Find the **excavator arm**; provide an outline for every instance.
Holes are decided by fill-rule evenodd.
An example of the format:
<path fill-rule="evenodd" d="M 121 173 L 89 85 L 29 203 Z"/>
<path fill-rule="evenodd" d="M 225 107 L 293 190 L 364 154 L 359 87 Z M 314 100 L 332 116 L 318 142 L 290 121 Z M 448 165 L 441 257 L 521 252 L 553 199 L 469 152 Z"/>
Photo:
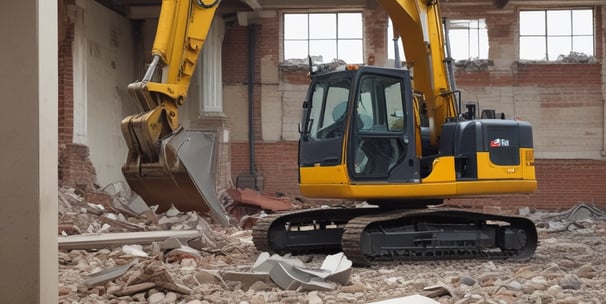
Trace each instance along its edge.
<path fill-rule="evenodd" d="M 457 117 L 457 109 L 453 91 L 448 80 L 445 62 L 445 40 L 442 28 L 442 20 L 437 0 L 378 0 L 388 13 L 393 23 L 394 29 L 402 39 L 403 46 L 406 56 L 407 65 L 413 76 L 413 85 L 416 92 L 420 92 L 427 107 L 427 114 L 429 122 L 430 137 L 431 145 L 436 148 L 439 144 L 439 137 L 442 125 L 446 121 Z"/>
<path fill-rule="evenodd" d="M 156 144 L 158 140 L 173 133 L 179 128 L 178 107 L 184 103 L 194 70 L 212 22 L 219 0 L 207 3 L 202 0 L 163 0 L 157 31 L 152 50 L 152 61 L 143 79 L 133 83 L 128 86 L 129 91 L 136 99 L 141 106 L 144 112 L 139 114 L 127 117 L 122 124 L 122 128 L 129 150 L 138 152 L 145 161 L 153 161 L 158 159 L 159 152 Z M 153 81 L 158 71 L 162 72 L 162 81 Z"/>
<path fill-rule="evenodd" d="M 122 121 L 121 128 L 129 150 L 126 162 L 122 169 L 125 177 L 131 188 L 136 192 L 150 205 L 158 205 L 158 211 L 162 212 L 173 206 L 182 211 L 194 210 L 209 214 L 219 223 L 228 225 L 228 217 L 222 205 L 217 198 L 213 174 L 214 166 L 214 134 L 198 130 L 183 130 L 179 123 L 178 108 L 184 104 L 192 76 L 220 0 L 163 0 L 152 52 L 152 60 L 142 80 L 130 84 L 128 88 L 142 108 L 143 112 L 127 117 Z"/>

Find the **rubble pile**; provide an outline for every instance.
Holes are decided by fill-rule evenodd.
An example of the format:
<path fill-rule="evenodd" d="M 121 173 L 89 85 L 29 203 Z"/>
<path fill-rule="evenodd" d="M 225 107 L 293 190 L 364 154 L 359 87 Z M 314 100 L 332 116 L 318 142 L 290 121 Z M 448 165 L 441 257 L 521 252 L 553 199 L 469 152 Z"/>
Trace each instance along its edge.
<path fill-rule="evenodd" d="M 306 59 L 289 59 L 279 64 L 279 70 L 286 72 L 309 72 L 310 67 L 309 64 L 309 59 L 305 58 Z M 347 63 L 340 59 L 334 59 L 332 62 L 318 64 L 314 63 L 313 65 L 316 72 L 325 72 L 337 70 L 337 69 L 346 65 Z M 318 58 L 312 57 L 313 62 L 322 61 L 322 58 Z"/>
<path fill-rule="evenodd" d="M 571 51 L 568 55 L 559 55 L 557 59 L 558 62 L 567 63 L 588 63 L 593 64 L 598 63 L 598 61 L 596 57 L 585 54 L 584 53 Z"/>
<path fill-rule="evenodd" d="M 455 62 L 455 67 L 457 70 L 461 70 L 467 72 L 471 72 L 484 71 L 489 70 L 487 69 L 495 64 L 490 60 L 486 59 L 474 59 L 472 60 L 459 60 Z"/>
<path fill-rule="evenodd" d="M 415 262 L 379 262 L 368 268 L 352 268 L 348 258 L 339 253 L 332 255 L 279 256 L 257 251 L 252 242 L 251 230 L 234 227 L 221 227 L 210 224 L 201 216 L 172 209 L 151 219 L 144 213 L 137 215 L 123 213 L 116 208 L 89 203 L 73 189 L 65 188 L 60 191 L 60 218 L 63 229 L 59 231 L 59 303 L 148 303 L 152 304 L 167 303 L 197 304 L 204 303 L 239 303 L 243 304 L 290 303 L 324 304 L 345 303 L 445 303 L 462 304 L 497 303 L 602 303 L 606 292 L 606 216 L 602 210 L 590 204 L 581 204 L 561 213 L 521 209 L 520 214 L 534 220 L 539 232 L 539 245 L 534 256 L 524 261 L 455 260 Z M 104 217 L 111 218 L 115 222 L 105 222 Z"/>

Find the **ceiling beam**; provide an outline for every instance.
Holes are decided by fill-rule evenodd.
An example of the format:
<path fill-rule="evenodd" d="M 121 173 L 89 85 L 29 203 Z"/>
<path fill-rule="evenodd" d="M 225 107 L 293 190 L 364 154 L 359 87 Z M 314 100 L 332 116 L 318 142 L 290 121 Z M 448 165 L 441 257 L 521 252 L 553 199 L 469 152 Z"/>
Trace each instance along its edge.
<path fill-rule="evenodd" d="M 572 7 L 576 6 L 599 5 L 604 5 L 604 0 L 510 0 L 509 4 L 517 6 L 561 6 Z"/>
<path fill-rule="evenodd" d="M 336 7 L 345 8 L 362 8 L 367 6 L 367 0 L 309 0 L 305 1 L 273 0 L 258 0 L 263 8 L 328 8 L 338 8 Z"/>
<path fill-rule="evenodd" d="M 240 0 L 243 2 L 248 5 L 248 6 L 254 10 L 261 9 L 262 7 L 258 0 Z"/>

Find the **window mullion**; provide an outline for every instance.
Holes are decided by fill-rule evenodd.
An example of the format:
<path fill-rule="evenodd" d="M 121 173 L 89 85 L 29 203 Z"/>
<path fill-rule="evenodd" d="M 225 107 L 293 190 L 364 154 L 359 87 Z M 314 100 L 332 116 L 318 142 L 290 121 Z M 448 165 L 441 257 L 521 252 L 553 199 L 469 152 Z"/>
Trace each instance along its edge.
<path fill-rule="evenodd" d="M 571 9 L 570 16 L 571 31 L 570 40 L 571 49 L 570 51 L 571 53 L 574 49 L 575 51 L 574 39 L 575 35 L 574 20 L 574 11 L 572 10 Z M 593 23 L 593 19 L 592 20 L 592 25 Z M 592 28 L 592 32 L 593 34 L 593 30 Z M 593 18 L 593 16 L 591 17 Z M 593 48 L 593 45 L 592 46 Z"/>
<path fill-rule="evenodd" d="M 339 14 L 337 13 L 335 13 L 335 25 L 336 29 L 335 36 L 336 34 L 335 40 L 336 58 L 337 59 L 339 59 L 340 58 L 339 53 L 339 42 L 338 44 L 339 38 Z"/>
<path fill-rule="evenodd" d="M 544 27 L 545 31 L 545 58 L 548 62 L 549 60 L 549 30 L 547 27 L 547 11 L 543 11 L 543 13 L 545 17 L 543 18 L 545 21 Z"/>
<path fill-rule="evenodd" d="M 311 48 L 310 50 L 311 40 L 310 25 L 311 20 L 310 19 L 310 15 L 311 14 L 307 13 L 307 50 L 308 58 L 311 54 Z"/>

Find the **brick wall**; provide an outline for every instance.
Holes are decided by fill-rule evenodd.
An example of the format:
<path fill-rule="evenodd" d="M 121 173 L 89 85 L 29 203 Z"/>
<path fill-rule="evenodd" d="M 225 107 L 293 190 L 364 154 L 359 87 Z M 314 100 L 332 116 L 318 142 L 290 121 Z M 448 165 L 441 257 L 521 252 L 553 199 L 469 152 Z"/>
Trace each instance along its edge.
<path fill-rule="evenodd" d="M 72 43 L 74 39 L 74 23 L 68 19 L 66 6 L 73 3 L 73 1 L 59 1 L 59 22 L 58 57 L 58 95 L 58 116 L 58 128 L 59 147 L 73 141 L 73 126 L 74 122 L 73 109 L 73 70 L 72 47 Z"/>
<path fill-rule="evenodd" d="M 366 9 L 363 14 L 364 24 L 365 48 L 365 64 L 380 66 L 384 66 L 386 61 L 387 53 L 386 45 L 392 45 L 387 42 L 386 28 L 387 30 L 387 13 L 381 8 L 377 6 L 375 9 Z"/>
<path fill-rule="evenodd" d="M 67 7 L 76 3 L 72 0 L 58 1 L 59 9 L 58 66 L 58 142 L 59 146 L 58 175 L 59 184 L 78 188 L 85 191 L 91 191 L 95 189 L 96 178 L 96 171 L 92 163 L 89 158 L 89 149 L 87 146 L 73 143 L 74 124 L 73 65 L 73 50 L 74 32 L 75 28 L 74 24 L 67 15 Z"/>
<path fill-rule="evenodd" d="M 299 195 L 298 182 L 297 154 L 298 144 L 294 141 L 283 141 L 279 142 L 269 143 L 255 142 L 255 168 L 257 173 L 264 177 L 264 192 L 270 194 L 275 194 L 276 192 L 291 193 Z M 232 143 L 231 150 L 232 177 L 235 182 L 238 175 L 249 173 L 249 147 L 248 143 Z"/>
<path fill-rule="evenodd" d="M 96 182 L 96 172 L 89 158 L 89 149 L 87 146 L 78 144 L 69 143 L 64 146 L 59 155 L 58 171 L 59 184 L 77 188 L 81 190 L 92 191 L 96 189 L 94 185 Z"/>
<path fill-rule="evenodd" d="M 563 210 L 580 203 L 593 203 L 602 208 L 606 208 L 606 162 L 597 160 L 536 160 L 536 175 L 538 183 L 537 191 L 531 194 L 488 197 L 473 199 L 460 199 L 448 200 L 449 204 L 455 205 L 479 207 L 484 206 L 495 206 L 504 211 L 515 210 L 521 207 L 549 210 Z"/>

